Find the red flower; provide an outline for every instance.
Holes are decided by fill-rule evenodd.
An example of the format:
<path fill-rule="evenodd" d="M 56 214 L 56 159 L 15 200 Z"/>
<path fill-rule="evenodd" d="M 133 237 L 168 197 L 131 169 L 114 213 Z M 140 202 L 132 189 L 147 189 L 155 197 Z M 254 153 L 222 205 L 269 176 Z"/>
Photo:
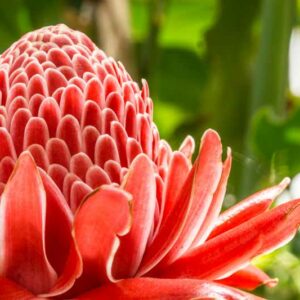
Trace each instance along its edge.
<path fill-rule="evenodd" d="M 165 141 L 159 139 L 158 132 L 152 120 L 152 103 L 145 80 L 141 90 L 120 64 L 109 58 L 84 35 L 61 25 L 45 28 L 25 35 L 0 56 L 0 185 L 1 189 L 0 218 L 0 299 L 29 299 L 35 296 L 86 299 L 246 299 L 258 298 L 233 287 L 252 289 L 263 283 L 271 286 L 277 282 L 250 264 L 252 258 L 287 243 L 294 236 L 300 221 L 300 200 L 294 200 L 269 210 L 273 199 L 287 186 L 288 180 L 251 196 L 220 215 L 231 164 L 230 149 L 224 164 L 221 157 L 222 148 L 219 136 L 212 130 L 208 130 L 203 136 L 199 154 L 194 163 L 190 162 L 195 147 L 192 138 L 188 137 L 178 151 L 173 151 Z"/>

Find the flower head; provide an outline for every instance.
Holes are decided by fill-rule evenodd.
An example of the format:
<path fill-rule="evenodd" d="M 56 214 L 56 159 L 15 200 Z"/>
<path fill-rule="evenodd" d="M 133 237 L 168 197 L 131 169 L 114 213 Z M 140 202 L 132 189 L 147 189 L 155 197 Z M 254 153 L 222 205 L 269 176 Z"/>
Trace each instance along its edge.
<path fill-rule="evenodd" d="M 300 222 L 300 200 L 294 200 L 269 210 L 272 201 L 288 184 L 287 178 L 275 186 L 252 195 L 227 211 L 220 213 L 231 165 L 231 153 L 229 148 L 226 160 L 222 162 L 222 146 L 218 134 L 211 129 L 204 133 L 197 159 L 192 163 L 194 140 L 190 137 L 186 138 L 178 151 L 173 151 L 167 142 L 160 139 L 155 125 L 152 120 L 152 105 L 147 84 L 144 80 L 141 89 L 130 77 L 122 65 L 104 54 L 86 36 L 63 25 L 43 28 L 27 34 L 5 51 L 0 58 L 0 239 L 0 289 L 6 299 L 20 297 L 75 297 L 83 299 L 151 299 L 172 298 L 175 294 L 179 299 L 202 298 L 233 299 L 257 298 L 233 287 L 252 289 L 263 283 L 271 286 L 277 282 L 250 264 L 252 258 L 278 247 L 293 237 Z"/>

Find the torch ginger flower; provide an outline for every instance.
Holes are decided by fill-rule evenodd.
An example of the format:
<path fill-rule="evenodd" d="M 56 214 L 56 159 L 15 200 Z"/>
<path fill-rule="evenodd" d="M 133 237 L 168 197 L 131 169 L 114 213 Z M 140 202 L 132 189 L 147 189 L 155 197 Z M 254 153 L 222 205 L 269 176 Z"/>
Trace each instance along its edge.
<path fill-rule="evenodd" d="M 250 264 L 253 258 L 287 243 L 295 234 L 300 221 L 300 200 L 291 201 L 269 210 L 272 200 L 289 184 L 288 178 L 275 186 L 254 194 L 220 215 L 231 165 L 231 153 L 228 149 L 226 161 L 222 162 L 222 146 L 218 134 L 211 129 L 204 133 L 197 159 L 192 163 L 194 144 L 192 137 L 186 138 L 178 151 L 172 151 L 169 145 L 159 138 L 158 132 L 152 120 L 152 102 L 150 98 L 147 83 L 143 81 L 141 90 L 121 64 L 108 57 L 83 34 L 72 30 L 62 24 L 28 33 L 0 56 L 0 252 L 0 299 L 62 298 L 93 299 L 259 299 L 237 288 L 251 290 L 261 284 L 273 285 L 277 282 Z"/>

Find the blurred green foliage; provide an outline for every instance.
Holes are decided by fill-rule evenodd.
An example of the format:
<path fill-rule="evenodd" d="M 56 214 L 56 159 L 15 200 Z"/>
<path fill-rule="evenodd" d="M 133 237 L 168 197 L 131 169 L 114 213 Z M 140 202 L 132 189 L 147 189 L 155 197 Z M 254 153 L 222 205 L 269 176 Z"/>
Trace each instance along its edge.
<path fill-rule="evenodd" d="M 161 136 L 169 141 L 175 149 L 187 134 L 192 134 L 198 143 L 205 128 L 212 127 L 218 130 L 223 140 L 224 146 L 233 146 L 233 170 L 227 191 L 239 199 L 240 195 L 249 194 L 261 186 L 277 182 L 284 176 L 293 176 L 300 172 L 300 101 L 288 91 L 287 70 L 287 52 L 291 28 L 299 24 L 299 16 L 300 0 L 250 0 L 246 1 L 234 0 L 129 0 L 131 17 L 132 41 L 134 45 L 136 70 L 135 79 L 146 77 L 150 85 L 151 95 L 155 104 L 155 121 L 159 127 Z M 0 2 L 1 17 L 0 24 L 0 51 L 4 50 L 24 33 L 39 27 L 63 22 L 72 27 L 86 32 L 97 42 L 95 23 L 82 20 L 83 8 L 98 1 L 90 0 L 11 0 Z M 256 263 L 265 269 L 271 275 L 280 279 L 278 287 L 271 289 L 263 287 L 256 292 L 270 299 L 300 299 L 300 238 L 298 237 L 292 244 L 264 257 L 257 259 Z"/>
<path fill-rule="evenodd" d="M 49 1 L 29 0 L 24 1 L 22 0 L 12 0 L 8 1 L 0 1 L 0 12 L 6 12 L 1 14 L 0 29 L 0 50 L 3 50 L 25 33 L 34 29 L 51 24 L 56 23 L 63 22 L 62 9 L 65 1 L 47 0 Z"/>

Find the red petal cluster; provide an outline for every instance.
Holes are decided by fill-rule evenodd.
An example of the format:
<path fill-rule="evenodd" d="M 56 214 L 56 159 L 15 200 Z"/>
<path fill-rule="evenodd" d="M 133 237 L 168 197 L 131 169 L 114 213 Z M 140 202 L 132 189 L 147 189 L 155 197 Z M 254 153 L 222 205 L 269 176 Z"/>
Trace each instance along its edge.
<path fill-rule="evenodd" d="M 198 156 L 193 164 L 191 160 L 194 149 L 194 140 L 188 136 L 178 151 L 172 151 L 167 142 L 160 140 L 156 127 L 152 121 L 152 105 L 146 81 L 142 82 L 142 89 L 132 80 L 121 64 L 108 57 L 83 34 L 61 25 L 41 29 L 27 34 L 0 56 L 0 299 L 62 298 L 99 299 L 258 299 L 234 287 L 251 290 L 261 284 L 273 285 L 277 282 L 250 264 L 255 256 L 271 251 L 289 241 L 294 235 L 300 223 L 300 200 L 294 200 L 270 210 L 271 201 L 288 185 L 289 180 L 284 180 L 278 185 L 254 194 L 220 215 L 231 165 L 231 153 L 228 149 L 226 161 L 222 162 L 222 146 L 218 134 L 212 130 L 204 132 Z"/>

